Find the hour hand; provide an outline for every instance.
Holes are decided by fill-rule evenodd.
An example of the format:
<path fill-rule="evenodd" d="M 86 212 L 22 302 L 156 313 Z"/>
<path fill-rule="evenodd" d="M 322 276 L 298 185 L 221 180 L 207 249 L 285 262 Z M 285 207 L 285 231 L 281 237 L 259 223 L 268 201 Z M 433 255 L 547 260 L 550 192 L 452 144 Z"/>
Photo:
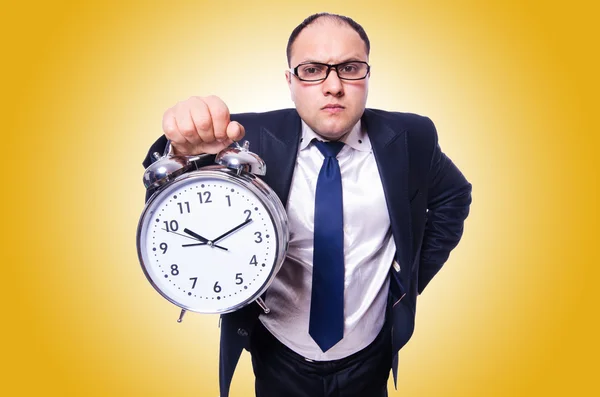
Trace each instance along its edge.
<path fill-rule="evenodd" d="M 183 231 L 187 234 L 201 241 L 201 242 L 208 243 L 209 241 L 208 239 L 186 228 Z"/>
<path fill-rule="evenodd" d="M 200 241 L 201 241 L 201 243 L 191 244 L 181 245 L 184 247 L 194 246 L 201 245 L 208 245 L 212 247 L 221 249 L 227 251 L 228 251 L 228 249 L 224 247 L 215 244 L 211 241 L 200 235 L 186 228 L 185 227 L 184 232 L 189 235 Z"/>

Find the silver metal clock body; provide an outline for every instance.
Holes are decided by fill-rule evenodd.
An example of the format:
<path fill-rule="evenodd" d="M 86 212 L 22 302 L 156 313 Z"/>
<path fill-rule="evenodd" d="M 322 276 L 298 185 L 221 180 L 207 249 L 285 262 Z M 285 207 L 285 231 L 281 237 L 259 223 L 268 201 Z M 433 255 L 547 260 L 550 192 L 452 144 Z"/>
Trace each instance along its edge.
<path fill-rule="evenodd" d="M 284 206 L 270 187 L 261 180 L 241 167 L 235 169 L 220 165 L 213 165 L 182 174 L 163 183 L 147 202 L 139 221 L 137 232 L 137 244 L 138 256 L 143 270 L 150 283 L 165 298 L 182 309 L 202 313 L 225 313 L 237 310 L 260 298 L 273 280 L 284 261 L 289 239 L 288 221 Z M 240 149 L 247 151 L 247 146 Z"/>

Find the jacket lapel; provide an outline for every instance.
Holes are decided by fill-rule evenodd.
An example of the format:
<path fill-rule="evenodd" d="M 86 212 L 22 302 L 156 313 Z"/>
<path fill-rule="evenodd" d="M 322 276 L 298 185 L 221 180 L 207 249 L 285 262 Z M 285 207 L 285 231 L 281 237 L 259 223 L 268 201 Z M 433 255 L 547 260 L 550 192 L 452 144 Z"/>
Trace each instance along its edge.
<path fill-rule="evenodd" d="M 398 261 L 401 269 L 400 275 L 401 287 L 408 288 L 407 282 L 410 278 L 412 259 L 411 245 L 412 240 L 411 231 L 411 218 L 408 188 L 408 180 L 409 172 L 408 168 L 407 133 L 405 129 L 393 128 L 380 116 L 376 114 L 373 110 L 367 109 L 363 116 L 363 121 L 366 125 L 368 135 L 371 142 L 376 161 L 382 182 L 391 224 L 392 231 L 396 245 Z"/>
<path fill-rule="evenodd" d="M 288 199 L 293 173 L 295 166 L 301 134 L 301 120 L 298 114 L 295 110 L 290 110 L 278 122 L 273 125 L 263 125 L 259 135 L 260 145 L 260 155 L 267 165 L 267 172 L 263 179 L 270 186 L 280 199 L 285 207 Z"/>

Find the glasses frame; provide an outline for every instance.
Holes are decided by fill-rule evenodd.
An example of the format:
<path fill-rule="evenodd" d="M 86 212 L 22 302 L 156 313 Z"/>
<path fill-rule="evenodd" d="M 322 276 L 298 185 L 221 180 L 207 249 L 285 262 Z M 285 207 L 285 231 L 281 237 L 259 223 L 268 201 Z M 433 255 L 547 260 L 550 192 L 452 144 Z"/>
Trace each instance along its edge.
<path fill-rule="evenodd" d="M 316 82 L 325 81 L 328 77 L 332 69 L 335 69 L 337 75 L 340 80 L 353 81 L 363 80 L 369 75 L 370 71 L 370 66 L 367 62 L 363 61 L 346 61 L 341 63 L 335 64 L 329 64 L 317 62 L 305 62 L 298 65 L 294 68 L 291 67 L 289 71 L 301 81 L 310 82 Z M 338 67 L 350 63 L 359 63 L 367 65 L 367 70 L 364 77 L 359 78 L 351 78 L 341 77 L 339 74 Z M 307 79 L 301 78 L 298 74 L 298 68 L 305 65 L 309 65 L 310 64 L 320 65 L 328 68 L 327 69 L 326 74 L 324 78 L 316 79 Z"/>

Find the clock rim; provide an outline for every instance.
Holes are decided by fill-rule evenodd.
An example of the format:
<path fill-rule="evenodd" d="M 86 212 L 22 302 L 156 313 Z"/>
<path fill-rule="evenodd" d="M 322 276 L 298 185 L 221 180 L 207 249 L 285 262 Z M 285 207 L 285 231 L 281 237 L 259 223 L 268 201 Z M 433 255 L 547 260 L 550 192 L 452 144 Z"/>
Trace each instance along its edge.
<path fill-rule="evenodd" d="M 254 302 L 268 289 L 284 262 L 289 244 L 289 226 L 286 211 L 278 196 L 266 183 L 252 174 L 245 172 L 239 173 L 235 170 L 219 165 L 212 165 L 198 170 L 192 171 L 181 175 L 166 184 L 153 193 L 146 203 L 138 222 L 136 237 L 136 243 L 139 262 L 147 279 L 156 291 L 164 298 L 179 308 L 202 314 L 223 314 L 236 311 Z M 257 198 L 266 209 L 274 229 L 276 237 L 276 253 L 274 263 L 266 280 L 250 297 L 236 304 L 214 311 L 205 311 L 198 308 L 181 303 L 167 294 L 158 286 L 150 275 L 144 260 L 142 249 L 142 232 L 149 223 L 144 221 L 149 214 L 151 208 L 166 191 L 171 190 L 179 184 L 193 178 L 215 178 L 231 182 L 249 191 Z"/>

